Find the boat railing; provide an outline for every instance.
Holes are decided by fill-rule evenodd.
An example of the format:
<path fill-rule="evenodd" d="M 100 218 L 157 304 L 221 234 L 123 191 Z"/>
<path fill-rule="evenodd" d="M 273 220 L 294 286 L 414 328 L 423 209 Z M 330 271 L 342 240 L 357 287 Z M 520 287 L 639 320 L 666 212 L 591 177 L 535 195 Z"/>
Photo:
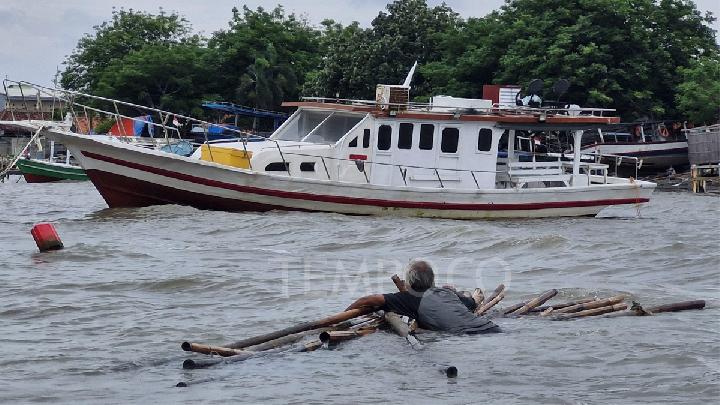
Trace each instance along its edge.
<path fill-rule="evenodd" d="M 613 161 L 614 163 L 615 173 L 616 177 L 618 169 L 624 160 L 633 161 L 634 165 L 635 174 L 634 178 L 637 179 L 639 171 L 642 167 L 643 163 L 643 159 L 637 157 L 631 156 L 612 154 L 605 154 L 594 151 L 590 151 L 588 152 L 583 152 L 582 155 L 586 155 L 593 156 L 596 163 L 600 163 L 603 159 L 607 161 Z"/>
<path fill-rule="evenodd" d="M 19 85 L 21 92 L 24 108 L 29 112 L 28 102 L 22 90 L 23 85 L 36 89 L 38 96 L 41 92 L 45 95 L 51 95 L 53 99 L 51 118 L 55 116 L 55 103 L 57 99 L 60 116 L 69 111 L 74 124 L 79 127 L 79 115 L 75 107 L 83 112 L 86 122 L 90 123 L 90 115 L 88 111 L 113 119 L 118 127 L 121 135 L 113 134 L 121 140 L 131 134 L 126 134 L 122 119 L 128 119 L 145 124 L 153 128 L 160 128 L 168 145 L 170 145 L 171 133 L 180 137 L 180 130 L 175 125 L 170 125 L 171 121 L 177 119 L 186 121 L 189 125 L 196 124 L 200 125 L 204 130 L 206 141 L 208 141 L 208 128 L 219 125 L 218 124 L 185 115 L 115 99 L 90 94 L 77 91 L 49 87 L 29 82 L 3 79 L 3 87 L 7 95 L 7 83 Z M 155 122 L 144 117 L 133 117 L 120 112 L 121 107 L 140 112 L 155 114 L 160 118 L 160 122 Z M 227 131 L 238 134 L 238 138 L 242 141 L 244 150 L 247 154 L 247 139 L 254 135 L 238 129 L 226 128 Z M 15 109 L 11 106 L 10 113 L 13 121 L 18 121 Z M 107 103 L 107 107 L 102 109 L 88 104 Z M 84 104 L 77 100 L 84 100 Z"/>
<path fill-rule="evenodd" d="M 451 114 L 470 115 L 543 115 L 550 116 L 555 115 L 588 116 L 602 117 L 607 113 L 615 113 L 615 109 L 577 107 L 564 108 L 547 107 L 509 106 L 495 103 L 490 107 L 479 108 L 473 107 L 446 106 L 430 103 L 411 102 L 403 103 L 398 103 L 380 102 L 373 100 L 351 99 L 320 97 L 302 97 L 303 101 L 325 104 L 338 104 L 363 107 L 371 107 L 379 109 L 387 109 L 391 111 L 403 110 L 429 112 L 438 112 L 438 109 Z"/>
<path fill-rule="evenodd" d="M 481 173 L 503 173 L 503 171 L 491 170 L 476 170 L 422 166 L 371 161 L 371 160 L 354 159 L 338 157 L 317 155 L 284 150 L 282 153 L 286 156 L 295 156 L 320 159 L 324 167 L 327 180 L 333 180 L 325 160 L 351 163 L 355 164 L 359 172 L 364 173 L 366 182 L 370 185 L 370 180 L 365 169 L 365 165 L 373 166 L 384 166 L 397 168 L 403 180 L 405 186 L 408 186 L 407 179 L 407 169 L 417 169 L 433 171 L 437 179 L 439 188 L 446 188 L 442 180 L 441 172 L 447 172 L 466 173 L 470 174 L 477 188 L 481 190 L 476 174 Z M 289 175 L 292 176 L 289 169 L 288 168 Z"/>

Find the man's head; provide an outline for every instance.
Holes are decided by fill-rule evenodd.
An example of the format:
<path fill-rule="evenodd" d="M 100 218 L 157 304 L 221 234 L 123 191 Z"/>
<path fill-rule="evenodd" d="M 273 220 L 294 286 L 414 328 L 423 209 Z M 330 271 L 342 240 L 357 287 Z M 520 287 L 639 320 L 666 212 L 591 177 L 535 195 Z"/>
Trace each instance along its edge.
<path fill-rule="evenodd" d="M 426 261 L 418 260 L 414 260 L 409 263 L 406 271 L 405 280 L 410 289 L 416 292 L 422 292 L 434 286 L 434 273 L 432 268 Z"/>

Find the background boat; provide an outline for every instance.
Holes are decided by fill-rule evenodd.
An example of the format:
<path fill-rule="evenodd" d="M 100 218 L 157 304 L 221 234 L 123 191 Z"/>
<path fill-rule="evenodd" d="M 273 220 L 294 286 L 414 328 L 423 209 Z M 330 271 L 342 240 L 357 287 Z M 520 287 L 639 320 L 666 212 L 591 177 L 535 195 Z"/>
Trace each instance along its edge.
<path fill-rule="evenodd" d="M 16 164 L 18 168 L 28 183 L 42 183 L 67 180 L 76 181 L 84 181 L 89 180 L 85 172 L 80 166 L 47 160 L 29 159 L 19 159 Z"/>

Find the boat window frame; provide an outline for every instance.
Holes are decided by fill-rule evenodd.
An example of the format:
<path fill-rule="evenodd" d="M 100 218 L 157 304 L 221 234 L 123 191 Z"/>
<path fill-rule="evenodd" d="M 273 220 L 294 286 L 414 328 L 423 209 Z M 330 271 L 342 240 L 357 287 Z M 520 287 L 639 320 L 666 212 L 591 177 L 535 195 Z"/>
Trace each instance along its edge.
<path fill-rule="evenodd" d="M 388 153 L 392 148 L 392 135 L 393 129 L 392 125 L 388 124 L 382 124 L 378 126 L 376 145 L 377 152 L 383 152 Z M 383 128 L 388 128 L 388 133 L 387 148 L 383 149 L 380 147 L 381 137 L 384 137 Z M 385 143 L 382 144 L 385 145 Z"/>
<path fill-rule="evenodd" d="M 362 149 L 366 149 L 370 148 L 371 144 L 371 134 L 372 132 L 370 128 L 365 128 L 363 132 Z"/>
<path fill-rule="evenodd" d="M 301 172 L 310 172 L 314 173 L 316 170 L 315 171 L 315 166 L 316 162 L 315 161 L 311 161 L 309 162 L 301 162 L 299 166 Z M 307 170 L 308 166 L 312 167 L 311 168 L 311 170 Z"/>
<path fill-rule="evenodd" d="M 483 127 L 479 129 L 477 134 L 476 153 L 487 154 L 492 153 L 494 145 L 494 131 L 490 128 Z M 488 146 L 489 144 L 489 149 L 485 150 L 480 149 L 480 142 L 482 135 L 483 131 L 489 131 L 489 139 Z M 488 138 L 486 135 L 485 138 Z"/>
<path fill-rule="evenodd" d="M 414 123 L 410 122 L 401 122 L 398 126 L 398 134 L 396 146 L 398 150 L 410 150 L 413 148 L 414 134 L 415 127 Z M 404 134 L 406 137 L 409 135 L 409 142 L 402 142 Z M 407 132 L 403 133 L 403 128 L 409 128 L 409 134 Z M 405 141 L 408 141 L 406 138 Z"/>
<path fill-rule="evenodd" d="M 288 169 L 289 171 L 290 162 L 285 162 L 279 161 L 281 162 L 272 162 L 268 163 L 265 167 L 264 172 L 270 173 L 275 172 L 283 172 L 287 173 Z M 280 166 L 283 168 L 281 169 L 277 168 L 279 169 L 274 168 L 274 166 Z M 272 165 L 274 169 L 267 169 L 271 167 Z"/>
<path fill-rule="evenodd" d="M 422 123 L 420 126 L 418 145 L 418 150 L 430 151 L 434 150 L 434 136 L 436 124 Z M 424 132 L 423 129 L 431 126 L 432 130 L 430 133 L 430 139 L 429 148 L 423 148 L 423 136 Z M 427 133 L 424 134 L 427 136 Z"/>
<path fill-rule="evenodd" d="M 440 154 L 454 156 L 459 156 L 460 136 L 461 128 L 454 126 L 443 126 L 440 132 L 440 139 L 439 144 L 440 150 Z M 455 152 L 449 152 L 443 151 L 443 141 L 445 137 L 445 130 L 452 130 L 456 131 Z"/>

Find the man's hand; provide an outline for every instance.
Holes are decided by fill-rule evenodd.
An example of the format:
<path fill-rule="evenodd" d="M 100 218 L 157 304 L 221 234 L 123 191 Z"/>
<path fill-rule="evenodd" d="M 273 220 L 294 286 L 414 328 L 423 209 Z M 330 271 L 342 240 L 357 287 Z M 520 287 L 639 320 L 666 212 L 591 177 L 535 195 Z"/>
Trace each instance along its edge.
<path fill-rule="evenodd" d="M 376 308 L 382 307 L 385 303 L 384 295 L 379 294 L 371 295 L 362 297 L 357 300 L 346 309 L 346 311 L 354 309 L 365 308 L 367 307 Z"/>

